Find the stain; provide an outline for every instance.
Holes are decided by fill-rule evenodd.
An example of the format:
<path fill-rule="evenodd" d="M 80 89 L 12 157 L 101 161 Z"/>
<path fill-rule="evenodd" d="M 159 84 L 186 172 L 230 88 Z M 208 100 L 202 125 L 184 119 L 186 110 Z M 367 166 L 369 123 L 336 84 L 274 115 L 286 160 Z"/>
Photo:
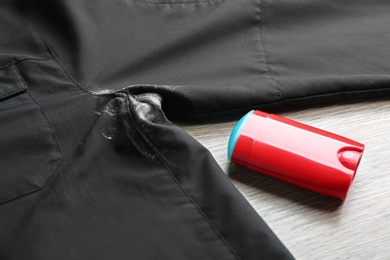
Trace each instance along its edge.
<path fill-rule="evenodd" d="M 120 123 L 120 119 L 118 116 L 118 109 L 117 100 L 114 99 L 109 102 L 103 109 L 100 113 L 100 115 L 103 121 L 103 128 L 101 131 L 102 135 L 106 138 L 110 140 L 113 140 L 119 133 L 118 124 Z"/>
<path fill-rule="evenodd" d="M 102 136 L 117 146 L 121 146 L 125 145 L 134 147 L 150 162 L 154 161 L 156 156 L 152 145 L 149 141 L 150 136 L 153 136 L 153 129 L 156 124 L 165 124 L 170 123 L 165 117 L 161 107 L 161 95 L 154 93 L 147 93 L 136 95 L 131 94 L 129 88 L 125 88 L 115 92 L 102 90 L 94 92 L 95 95 L 112 97 L 99 112 L 94 112 L 99 115 L 103 123 L 101 131 Z"/>

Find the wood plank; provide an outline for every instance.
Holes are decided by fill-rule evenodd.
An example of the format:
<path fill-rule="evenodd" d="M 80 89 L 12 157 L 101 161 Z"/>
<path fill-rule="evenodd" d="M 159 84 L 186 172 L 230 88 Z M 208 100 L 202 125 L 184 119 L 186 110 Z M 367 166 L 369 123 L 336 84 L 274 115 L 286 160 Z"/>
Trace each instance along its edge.
<path fill-rule="evenodd" d="M 237 120 L 199 124 L 178 124 L 211 151 L 217 162 L 228 175 L 236 186 L 285 244 L 297 259 L 390 259 L 390 100 L 374 100 L 367 101 L 343 103 L 330 106 L 324 106 L 291 108 L 278 111 L 279 115 L 332 132 L 336 133 L 365 144 L 366 148 L 356 176 L 347 198 L 344 202 L 311 192 L 254 172 L 229 162 L 227 158 L 227 145 L 230 133 Z"/>

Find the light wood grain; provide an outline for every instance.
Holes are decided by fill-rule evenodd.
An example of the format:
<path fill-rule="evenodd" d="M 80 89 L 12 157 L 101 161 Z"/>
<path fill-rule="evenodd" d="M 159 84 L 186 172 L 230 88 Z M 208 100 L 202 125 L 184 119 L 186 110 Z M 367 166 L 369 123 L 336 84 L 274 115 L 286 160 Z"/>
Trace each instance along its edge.
<path fill-rule="evenodd" d="M 278 112 L 279 115 L 326 130 L 339 134 L 362 143 L 366 145 L 365 152 L 347 199 L 343 201 L 326 197 L 256 173 L 229 162 L 227 158 L 227 145 L 230 133 L 238 119 L 226 122 L 217 122 L 202 124 L 180 124 L 185 130 L 211 151 L 217 162 L 228 175 L 236 186 L 268 224 L 297 259 L 390 259 L 390 100 L 375 100 L 347 103 L 321 107 L 302 107 Z"/>

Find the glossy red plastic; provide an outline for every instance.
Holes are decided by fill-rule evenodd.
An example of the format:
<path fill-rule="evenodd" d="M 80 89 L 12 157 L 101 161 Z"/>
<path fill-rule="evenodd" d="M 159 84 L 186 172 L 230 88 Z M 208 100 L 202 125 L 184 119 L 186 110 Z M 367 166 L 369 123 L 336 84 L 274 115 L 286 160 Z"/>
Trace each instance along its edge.
<path fill-rule="evenodd" d="M 354 178 L 364 150 L 364 145 L 344 137 L 282 117 L 255 110 L 248 118 L 235 144 L 231 160 L 236 163 L 243 165 L 251 169 L 318 193 L 341 199 L 345 199 Z"/>

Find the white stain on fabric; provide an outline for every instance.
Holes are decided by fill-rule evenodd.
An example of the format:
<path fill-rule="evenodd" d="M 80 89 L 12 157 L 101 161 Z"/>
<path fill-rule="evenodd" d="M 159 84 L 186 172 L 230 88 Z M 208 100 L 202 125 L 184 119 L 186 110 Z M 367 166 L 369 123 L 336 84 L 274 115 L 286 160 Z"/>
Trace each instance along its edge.
<path fill-rule="evenodd" d="M 119 118 L 118 117 L 118 106 L 115 104 L 117 103 L 114 98 L 114 100 L 110 101 L 103 109 L 100 114 L 102 118 L 103 122 L 103 127 L 101 131 L 102 135 L 106 138 L 110 140 L 113 140 L 118 133 Z"/>

